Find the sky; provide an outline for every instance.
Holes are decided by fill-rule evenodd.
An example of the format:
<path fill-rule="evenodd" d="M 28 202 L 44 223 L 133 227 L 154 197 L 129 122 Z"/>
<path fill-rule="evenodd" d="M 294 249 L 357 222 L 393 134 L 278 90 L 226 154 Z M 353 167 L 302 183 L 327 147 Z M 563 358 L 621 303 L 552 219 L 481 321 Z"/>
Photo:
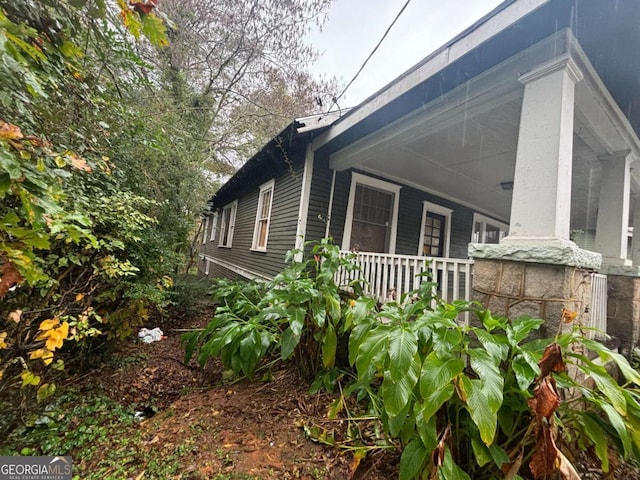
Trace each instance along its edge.
<path fill-rule="evenodd" d="M 341 108 L 354 106 L 383 87 L 500 4 L 502 0 L 412 0 L 406 8 L 366 67 L 339 102 Z M 345 86 L 353 77 L 407 0 L 335 0 L 328 13 L 328 18 L 321 31 L 314 29 L 307 35 L 307 39 L 321 54 L 320 59 L 312 66 L 311 71 L 316 76 L 336 77 Z"/>

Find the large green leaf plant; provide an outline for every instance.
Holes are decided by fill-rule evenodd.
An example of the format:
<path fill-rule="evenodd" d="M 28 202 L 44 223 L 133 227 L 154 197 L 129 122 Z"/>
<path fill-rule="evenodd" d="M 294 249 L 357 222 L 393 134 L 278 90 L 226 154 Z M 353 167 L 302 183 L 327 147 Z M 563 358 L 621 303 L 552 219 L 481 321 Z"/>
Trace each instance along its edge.
<path fill-rule="evenodd" d="M 359 298 L 353 309 L 354 328 L 349 339 L 349 358 L 357 373 L 357 381 L 348 388 L 347 392 L 368 393 L 372 411 L 380 417 L 388 435 L 401 443 L 400 479 L 437 478 L 441 480 L 519 478 L 549 478 L 554 473 L 571 480 L 575 471 L 561 450 L 578 454 L 580 448 L 593 448 L 605 472 L 609 470 L 608 446 L 616 447 L 623 457 L 637 455 L 640 444 L 640 406 L 637 389 L 640 377 L 625 358 L 586 336 L 581 329 L 576 328 L 553 339 L 540 339 L 535 336 L 543 320 L 527 317 L 509 320 L 465 302 L 444 303 L 433 299 L 434 284 L 426 281 L 419 290 L 377 309 L 373 298 Z M 545 366 L 551 345 L 557 353 L 563 368 Z M 619 370 L 624 383 L 620 385 L 603 365 L 607 363 Z M 473 310 L 476 321 L 467 326 L 461 319 L 467 310 Z M 555 451 L 544 443 L 552 437 Z M 543 408 L 544 421 L 539 414 L 539 408 Z"/>

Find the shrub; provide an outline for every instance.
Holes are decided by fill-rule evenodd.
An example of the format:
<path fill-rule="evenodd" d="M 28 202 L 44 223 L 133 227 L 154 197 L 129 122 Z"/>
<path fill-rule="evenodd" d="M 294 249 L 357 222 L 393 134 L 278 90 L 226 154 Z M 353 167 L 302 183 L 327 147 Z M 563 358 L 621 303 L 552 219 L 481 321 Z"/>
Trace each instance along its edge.
<path fill-rule="evenodd" d="M 350 262 L 340 256 L 339 248 L 326 240 L 311 246 L 308 257 L 300 261 L 295 261 L 296 251 L 288 252 L 287 267 L 270 282 L 219 282 L 215 289 L 214 300 L 220 304 L 212 320 L 205 329 L 187 333 L 183 337 L 186 344 L 185 363 L 197 352 L 198 363 L 202 366 L 212 357 L 220 357 L 227 368 L 252 376 L 258 362 L 269 352 L 278 352 L 283 360 L 293 358 L 303 374 L 311 378 L 324 369 L 330 369 L 334 367 L 338 350 L 338 339 L 351 329 L 349 318 L 343 314 L 347 307 L 341 296 L 341 287 L 333 281 L 339 268 L 353 268 Z M 357 282 L 351 288 L 359 289 Z"/>
<path fill-rule="evenodd" d="M 532 335 L 544 322 L 539 319 L 523 317 L 509 321 L 465 302 L 441 303 L 433 310 L 430 284 L 423 284 L 422 291 L 407 295 L 400 303 L 388 303 L 377 311 L 373 299 L 359 298 L 354 309 L 354 326 L 349 343 L 350 362 L 357 369 L 357 381 L 347 391 L 368 393 L 388 435 L 400 440 L 403 450 L 400 466 L 400 479 L 410 479 L 427 474 L 442 479 L 518 478 L 518 472 L 538 478 L 546 478 L 557 471 L 565 478 L 572 478 L 573 468 L 562 451 L 577 448 L 594 448 L 605 472 L 609 470 L 608 445 L 615 446 L 623 456 L 637 455 L 640 444 L 640 406 L 637 389 L 619 385 L 593 355 L 603 362 L 612 362 L 619 367 L 625 379 L 638 386 L 640 377 L 622 356 L 587 338 L 578 328 L 549 340 L 531 340 Z M 456 320 L 467 309 L 473 309 L 480 320 L 478 327 L 464 325 Z"/>

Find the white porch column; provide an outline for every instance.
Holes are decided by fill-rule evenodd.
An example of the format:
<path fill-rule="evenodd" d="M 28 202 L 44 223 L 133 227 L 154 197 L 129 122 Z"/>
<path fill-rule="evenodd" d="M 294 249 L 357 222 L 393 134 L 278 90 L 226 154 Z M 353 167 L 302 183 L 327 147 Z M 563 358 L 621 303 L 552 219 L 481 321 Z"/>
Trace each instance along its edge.
<path fill-rule="evenodd" d="M 569 239 L 570 223 L 575 84 L 582 79 L 582 73 L 570 57 L 565 56 L 524 75 L 519 79 L 525 86 L 519 131 L 509 233 L 501 242 L 508 245 L 575 246 Z"/>
<path fill-rule="evenodd" d="M 624 151 L 605 157 L 600 157 L 602 168 L 602 180 L 600 192 L 596 230 L 595 249 L 602 254 L 602 260 L 604 264 L 621 265 L 628 265 L 632 264 L 627 259 L 627 251 L 630 199 L 630 162 L 629 151 Z"/>

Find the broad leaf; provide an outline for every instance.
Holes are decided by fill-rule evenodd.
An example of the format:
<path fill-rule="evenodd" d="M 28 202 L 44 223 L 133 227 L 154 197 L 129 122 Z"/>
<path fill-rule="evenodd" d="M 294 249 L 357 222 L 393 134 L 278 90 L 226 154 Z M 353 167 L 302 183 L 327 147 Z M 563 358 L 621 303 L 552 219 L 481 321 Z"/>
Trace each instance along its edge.
<path fill-rule="evenodd" d="M 362 341 L 367 337 L 370 330 L 374 329 L 377 325 L 373 323 L 363 322 L 356 325 L 353 329 L 349 335 L 349 364 L 353 366 L 355 364 L 356 358 L 359 352 Z"/>
<path fill-rule="evenodd" d="M 359 297 L 356 301 L 353 310 L 353 320 L 356 325 L 360 324 L 364 320 L 368 319 L 371 314 L 371 312 L 375 311 L 376 305 L 376 300 L 372 298 L 366 297 Z"/>
<path fill-rule="evenodd" d="M 576 364 L 578 368 L 586 375 L 592 378 L 600 391 L 608 398 L 615 409 L 623 416 L 627 414 L 627 406 L 625 397 L 622 389 L 617 383 L 609 374 L 603 366 L 597 365 L 592 362 L 582 355 L 571 355 L 582 360 Z"/>
<path fill-rule="evenodd" d="M 580 422 L 582 425 L 587 438 L 595 447 L 596 454 L 600 460 L 603 472 L 609 472 L 609 464 L 608 445 L 607 438 L 599 422 L 601 421 L 599 418 L 595 419 L 587 412 L 578 412 L 580 416 Z"/>
<path fill-rule="evenodd" d="M 281 353 L 281 358 L 284 360 L 288 359 L 293 353 L 300 340 L 300 333 L 296 334 L 289 326 L 282 335 L 280 343 Z"/>
<path fill-rule="evenodd" d="M 609 360 L 613 360 L 620 369 L 627 380 L 634 383 L 640 387 L 640 375 L 629 363 L 625 357 L 618 353 L 612 351 L 600 343 L 596 341 L 584 338 L 580 341 L 588 348 L 597 353 L 601 359 L 605 361 Z"/>
<path fill-rule="evenodd" d="M 414 403 L 414 414 L 416 429 L 419 436 L 424 446 L 430 451 L 437 447 L 438 443 L 438 433 L 436 427 L 436 417 L 432 415 L 430 419 L 425 420 L 423 412 L 424 412 L 423 405 L 419 403 Z"/>
<path fill-rule="evenodd" d="M 472 449 L 477 463 L 480 467 L 484 467 L 488 463 L 492 461 L 492 458 L 488 447 L 484 443 L 480 441 L 473 437 L 471 440 Z"/>
<path fill-rule="evenodd" d="M 306 316 L 306 309 L 299 307 L 297 308 L 291 308 L 287 309 L 287 314 L 289 322 L 289 327 L 295 335 L 300 336 L 304 325 L 304 321 Z"/>
<path fill-rule="evenodd" d="M 411 404 L 407 403 L 405 407 L 396 415 L 386 415 L 386 424 L 389 434 L 393 437 L 398 437 L 405 426 L 406 422 L 413 422 L 409 417 L 409 413 Z"/>
<path fill-rule="evenodd" d="M 438 472 L 440 480 L 470 480 L 470 478 L 454 461 L 449 447 L 445 447 L 445 454 L 443 463 Z"/>
<path fill-rule="evenodd" d="M 393 416 L 398 415 L 407 405 L 411 397 L 414 388 L 417 383 L 421 367 L 421 363 L 420 356 L 416 354 L 407 367 L 404 375 L 398 381 L 394 381 L 388 369 L 384 373 L 384 379 L 381 388 L 384 408 L 388 415 Z"/>
<path fill-rule="evenodd" d="M 469 352 L 471 366 L 474 371 L 480 378 L 484 394 L 488 400 L 491 411 L 495 414 L 499 409 L 503 400 L 504 379 L 495 360 L 486 352 L 480 349 L 470 349 Z"/>
<path fill-rule="evenodd" d="M 428 459 L 430 453 L 419 439 L 413 439 L 404 449 L 400 461 L 400 465 L 399 480 L 411 480 L 417 478 L 419 474 L 423 471 Z"/>
<path fill-rule="evenodd" d="M 428 422 L 432 418 L 445 402 L 447 402 L 455 394 L 455 388 L 453 384 L 448 384 L 437 390 L 434 390 L 424 397 L 422 402 L 420 403 L 421 412 L 424 422 Z"/>
<path fill-rule="evenodd" d="M 441 328 L 433 331 L 432 336 L 434 350 L 441 355 L 459 350 L 457 347 L 462 343 L 463 336 L 458 327 L 453 328 Z"/>
<path fill-rule="evenodd" d="M 185 350 L 184 363 L 188 364 L 193 355 L 194 352 L 201 335 L 201 331 L 192 331 L 194 332 L 189 332 L 182 335 L 181 339 L 185 344 Z"/>
<path fill-rule="evenodd" d="M 367 378 L 376 370 L 382 358 L 387 355 L 388 343 L 388 329 L 378 326 L 368 332 L 366 337 L 362 341 L 357 351 L 356 362 L 356 368 L 360 378 Z"/>
<path fill-rule="evenodd" d="M 515 374 L 518 385 L 521 390 L 527 390 L 535 379 L 539 373 L 539 367 L 536 365 L 532 366 L 522 354 L 518 354 L 511 363 L 511 366 Z"/>
<path fill-rule="evenodd" d="M 540 319 L 524 316 L 522 316 L 513 320 L 507 328 L 507 336 L 512 346 L 515 346 L 525 339 L 532 332 L 538 329 L 544 322 Z"/>
<path fill-rule="evenodd" d="M 332 368 L 335 362 L 337 343 L 337 337 L 335 329 L 330 321 L 326 328 L 325 334 L 322 345 L 322 355 L 323 365 L 325 369 Z"/>
<path fill-rule="evenodd" d="M 425 359 L 422 366 L 420 381 L 420 395 L 424 398 L 441 389 L 447 384 L 451 384 L 454 378 L 462 372 L 465 366 L 463 360 L 448 353 L 440 356 L 435 352 L 431 352 Z"/>
<path fill-rule="evenodd" d="M 390 332 L 389 339 L 389 369 L 392 380 L 397 382 L 404 376 L 413 360 L 418 348 L 416 337 L 414 333 L 405 328 L 398 328 Z"/>
<path fill-rule="evenodd" d="M 327 311 L 330 317 L 335 323 L 339 321 L 341 317 L 341 307 L 339 298 L 337 296 L 326 294 L 325 300 Z"/>
<path fill-rule="evenodd" d="M 601 401 L 597 401 L 597 402 L 607 415 L 610 424 L 616 430 L 623 448 L 625 458 L 627 458 L 632 449 L 631 444 L 631 437 L 623 418 L 612 406 L 605 402 Z"/>
<path fill-rule="evenodd" d="M 509 350 L 509 342 L 506 336 L 499 334 L 492 334 L 482 329 L 473 329 L 478 339 L 490 356 L 497 360 L 498 359 L 503 361 L 506 360 Z"/>
<path fill-rule="evenodd" d="M 458 327 L 457 323 L 454 320 L 444 317 L 441 312 L 434 311 L 430 311 L 417 318 L 415 322 L 418 328 L 429 328 L 434 329 L 438 328 L 451 329 L 457 329 Z"/>
<path fill-rule="evenodd" d="M 483 390 L 483 382 L 479 380 L 474 380 L 470 379 L 462 374 L 459 386 L 464 390 L 467 409 L 473 421 L 479 430 L 482 441 L 487 445 L 492 444 L 497 428 L 497 412 L 490 408 L 490 401 L 487 394 Z"/>
<path fill-rule="evenodd" d="M 476 313 L 482 322 L 484 328 L 490 332 L 498 328 L 506 330 L 508 324 L 508 320 L 504 317 L 498 316 L 496 317 L 492 316 L 490 311 L 484 310 Z"/>

